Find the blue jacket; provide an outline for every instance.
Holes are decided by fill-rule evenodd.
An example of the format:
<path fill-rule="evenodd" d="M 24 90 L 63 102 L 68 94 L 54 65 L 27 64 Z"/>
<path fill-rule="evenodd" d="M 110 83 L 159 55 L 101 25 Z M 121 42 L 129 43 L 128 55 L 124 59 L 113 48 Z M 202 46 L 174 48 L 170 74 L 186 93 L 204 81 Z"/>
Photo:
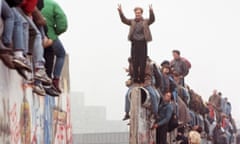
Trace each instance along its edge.
<path fill-rule="evenodd" d="M 168 124 L 171 118 L 174 111 L 173 106 L 169 103 L 162 102 L 159 107 L 159 111 L 158 112 L 159 116 L 159 120 L 158 123 L 159 127 L 163 126 Z"/>

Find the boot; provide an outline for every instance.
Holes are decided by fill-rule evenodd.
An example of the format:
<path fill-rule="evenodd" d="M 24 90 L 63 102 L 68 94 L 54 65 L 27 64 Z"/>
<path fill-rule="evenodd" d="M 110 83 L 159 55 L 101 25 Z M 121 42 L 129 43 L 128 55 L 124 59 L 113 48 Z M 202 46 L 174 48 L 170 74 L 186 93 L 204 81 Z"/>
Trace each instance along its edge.
<path fill-rule="evenodd" d="M 59 86 L 59 82 L 60 82 L 59 78 L 54 78 L 52 82 L 53 85 L 60 94 L 61 92 L 61 90 Z"/>

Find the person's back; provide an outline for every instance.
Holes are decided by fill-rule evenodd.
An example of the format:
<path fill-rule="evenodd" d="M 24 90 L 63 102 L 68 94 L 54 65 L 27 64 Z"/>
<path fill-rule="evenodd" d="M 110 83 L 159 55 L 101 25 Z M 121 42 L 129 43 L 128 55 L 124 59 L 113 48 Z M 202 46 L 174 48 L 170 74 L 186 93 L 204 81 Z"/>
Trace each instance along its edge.
<path fill-rule="evenodd" d="M 222 128 L 220 124 L 219 124 L 214 128 L 213 135 L 214 143 L 219 144 L 227 144 L 227 140 L 226 135 L 223 128 Z"/>
<path fill-rule="evenodd" d="M 219 95 L 215 94 L 214 93 L 211 97 L 210 95 L 209 102 L 210 103 L 213 105 L 214 105 L 215 109 L 216 107 L 219 112 L 221 109 L 221 97 Z"/>
<path fill-rule="evenodd" d="M 66 16 L 64 12 L 58 4 L 53 0 L 44 0 L 44 7 L 41 12 L 43 12 L 42 13 L 46 19 L 47 23 L 48 31 L 48 37 L 53 40 L 57 39 L 58 36 L 67 30 L 67 20 Z"/>

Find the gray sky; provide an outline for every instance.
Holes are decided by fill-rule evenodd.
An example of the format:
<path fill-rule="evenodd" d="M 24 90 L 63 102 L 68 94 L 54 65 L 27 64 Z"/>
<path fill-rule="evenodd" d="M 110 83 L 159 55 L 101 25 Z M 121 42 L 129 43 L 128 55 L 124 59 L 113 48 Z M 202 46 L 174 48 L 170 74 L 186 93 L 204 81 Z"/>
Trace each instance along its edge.
<path fill-rule="evenodd" d="M 152 3 L 155 14 L 156 20 L 151 27 L 153 41 L 149 43 L 149 55 L 153 60 L 159 64 L 163 60 L 172 58 L 171 53 L 172 49 L 179 49 L 184 57 L 188 58 L 192 62 L 192 67 L 186 81 L 190 86 L 206 100 L 214 88 L 222 92 L 224 97 L 228 97 L 232 104 L 234 117 L 240 120 L 239 116 L 240 104 L 240 97 L 238 91 L 240 80 L 240 69 L 239 64 L 240 58 L 238 53 L 240 45 L 240 0 L 234 0 L 168 0 L 107 0 L 103 1 L 95 0 L 58 0 L 68 17 L 69 23 L 69 29 L 61 38 L 70 56 L 71 86 L 72 91 L 80 91 L 85 92 L 86 105 L 103 105 L 107 107 L 107 115 L 108 119 L 122 119 L 124 112 L 124 96 L 126 91 L 125 82 L 128 78 L 122 67 L 127 67 L 127 59 L 130 53 L 130 43 L 127 38 L 129 27 L 121 23 L 117 10 L 117 4 L 121 3 L 125 16 L 130 18 L 134 17 L 133 8 L 140 5 L 144 10 L 144 17 L 148 17 L 148 5 Z"/>

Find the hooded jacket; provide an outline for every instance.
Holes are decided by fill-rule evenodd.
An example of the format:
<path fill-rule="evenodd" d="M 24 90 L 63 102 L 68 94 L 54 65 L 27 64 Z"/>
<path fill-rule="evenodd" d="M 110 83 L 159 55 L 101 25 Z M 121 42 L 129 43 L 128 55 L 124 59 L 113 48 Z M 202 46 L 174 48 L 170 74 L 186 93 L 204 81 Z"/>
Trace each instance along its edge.
<path fill-rule="evenodd" d="M 67 30 L 68 25 L 66 16 L 64 12 L 58 4 L 53 0 L 44 0 L 44 8 L 42 9 L 42 13 L 45 18 L 46 18 L 47 24 L 48 32 L 47 34 L 50 39 L 55 40 L 59 37 L 58 36 Z"/>
<path fill-rule="evenodd" d="M 34 10 L 36 5 L 37 5 L 38 0 L 23 0 L 23 1 L 21 5 L 22 10 L 23 10 L 26 15 L 31 15 Z"/>

